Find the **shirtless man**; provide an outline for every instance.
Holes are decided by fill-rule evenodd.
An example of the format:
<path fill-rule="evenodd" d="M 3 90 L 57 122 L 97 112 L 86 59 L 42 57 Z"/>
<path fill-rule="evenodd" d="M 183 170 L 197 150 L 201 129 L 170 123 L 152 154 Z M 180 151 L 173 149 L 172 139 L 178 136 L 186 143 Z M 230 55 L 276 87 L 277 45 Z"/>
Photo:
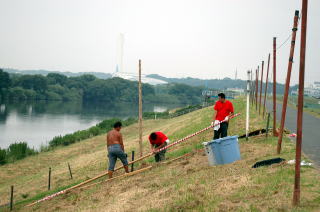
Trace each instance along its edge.
<path fill-rule="evenodd" d="M 107 143 L 108 155 L 109 161 L 109 165 L 108 172 L 109 178 L 113 178 L 112 177 L 117 159 L 118 158 L 119 158 L 123 164 L 124 168 L 127 174 L 129 172 L 128 165 L 127 156 L 125 152 L 124 151 L 124 147 L 122 135 L 120 132 L 122 126 L 122 122 L 116 122 L 114 125 L 114 129 L 108 132 L 106 137 Z"/>

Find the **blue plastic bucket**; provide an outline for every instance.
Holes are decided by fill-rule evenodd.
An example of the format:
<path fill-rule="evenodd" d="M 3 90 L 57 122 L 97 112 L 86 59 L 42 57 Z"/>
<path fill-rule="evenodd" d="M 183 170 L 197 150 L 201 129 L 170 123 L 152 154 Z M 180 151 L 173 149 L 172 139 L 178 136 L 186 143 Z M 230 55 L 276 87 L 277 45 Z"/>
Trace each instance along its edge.
<path fill-rule="evenodd" d="M 203 143 L 205 147 L 205 151 L 208 157 L 209 166 L 210 165 L 215 165 L 232 163 L 233 162 L 241 159 L 240 154 L 240 152 L 238 142 L 238 136 L 230 136 L 214 140 L 209 142 L 205 142 Z"/>

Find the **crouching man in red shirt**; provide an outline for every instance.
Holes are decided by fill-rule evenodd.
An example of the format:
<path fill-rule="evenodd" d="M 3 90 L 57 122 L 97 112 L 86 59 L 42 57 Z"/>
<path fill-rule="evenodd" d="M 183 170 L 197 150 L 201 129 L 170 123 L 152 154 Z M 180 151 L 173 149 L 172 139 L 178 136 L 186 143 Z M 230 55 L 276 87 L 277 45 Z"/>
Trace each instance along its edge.
<path fill-rule="evenodd" d="M 154 132 L 149 135 L 149 139 L 151 146 L 151 151 L 155 152 L 163 147 L 164 147 L 169 143 L 169 139 L 168 138 L 164 133 L 160 132 Z M 156 153 L 155 156 L 155 161 L 158 162 L 165 160 L 165 157 L 166 149 Z"/>
<path fill-rule="evenodd" d="M 212 124 L 220 124 L 215 127 L 214 128 L 214 135 L 213 139 L 219 139 L 220 137 L 222 138 L 227 136 L 227 135 L 229 116 L 233 114 L 234 112 L 233 104 L 229 101 L 225 99 L 225 94 L 223 93 L 219 93 L 218 96 L 218 100 L 215 104 L 214 109 L 215 111 L 213 116 L 213 120 Z M 220 122 L 222 121 L 226 121 L 221 123 Z"/>

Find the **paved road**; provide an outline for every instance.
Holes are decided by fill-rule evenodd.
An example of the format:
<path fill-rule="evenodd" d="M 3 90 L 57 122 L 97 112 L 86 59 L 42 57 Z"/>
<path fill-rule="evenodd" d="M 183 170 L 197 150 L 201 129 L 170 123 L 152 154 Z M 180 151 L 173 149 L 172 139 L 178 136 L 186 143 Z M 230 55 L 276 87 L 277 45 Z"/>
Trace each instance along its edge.
<path fill-rule="evenodd" d="M 313 116 L 307 113 L 303 113 L 303 134 L 302 147 L 303 151 L 310 159 L 314 161 L 316 165 L 320 167 L 320 119 Z M 296 133 L 297 115 L 297 110 L 291 107 L 287 107 L 287 112 L 285 126 L 288 129 L 293 133 Z M 277 120 L 280 124 L 281 115 L 282 111 L 282 104 L 278 103 L 277 104 Z M 272 111 L 272 103 L 273 102 L 269 101 L 267 103 L 267 107 L 269 111 Z"/>

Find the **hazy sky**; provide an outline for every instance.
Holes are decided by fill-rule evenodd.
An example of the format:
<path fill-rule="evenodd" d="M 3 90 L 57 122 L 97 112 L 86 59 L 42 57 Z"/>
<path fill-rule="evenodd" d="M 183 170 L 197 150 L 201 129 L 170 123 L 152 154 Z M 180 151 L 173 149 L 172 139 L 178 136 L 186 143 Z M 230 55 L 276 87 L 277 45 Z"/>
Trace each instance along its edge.
<path fill-rule="evenodd" d="M 236 67 L 238 71 L 238 78 L 246 79 L 246 70 L 255 68 L 263 60 L 267 61 L 268 54 L 272 49 L 272 40 L 274 36 L 278 37 L 279 46 L 290 34 L 293 22 L 294 11 L 301 8 L 301 0 L 163 0 L 159 1 L 151 0 L 0 0 L 0 67 L 23 69 L 41 69 L 78 72 L 90 71 L 110 73 L 115 71 L 117 56 L 117 41 L 120 33 L 124 33 L 125 38 L 124 49 L 124 71 L 129 72 L 137 72 L 138 59 L 142 59 L 144 74 L 156 73 L 164 76 L 171 77 L 221 78 L 228 77 L 234 78 Z M 320 0 L 309 0 L 307 53 L 306 64 L 306 84 L 316 80 L 320 81 L 320 11 Z M 279 50 L 278 57 L 277 76 L 280 82 L 284 82 L 286 73 L 290 47 L 289 42 Z M 298 79 L 298 74 L 300 43 L 297 42 L 292 81 L 296 83 Z M 297 39 L 300 40 L 300 26 Z"/>

